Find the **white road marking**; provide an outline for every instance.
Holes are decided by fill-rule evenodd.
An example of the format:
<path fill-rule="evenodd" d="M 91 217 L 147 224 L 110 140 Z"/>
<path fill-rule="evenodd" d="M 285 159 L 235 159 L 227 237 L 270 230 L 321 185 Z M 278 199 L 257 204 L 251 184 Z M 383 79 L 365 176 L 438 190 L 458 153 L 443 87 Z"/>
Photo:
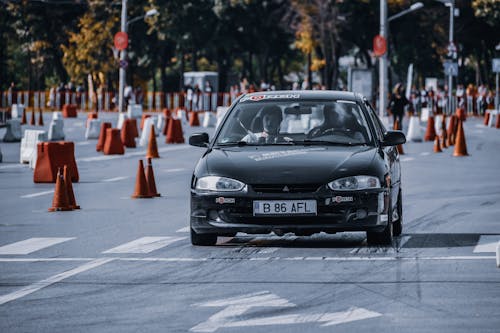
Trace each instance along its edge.
<path fill-rule="evenodd" d="M 161 248 L 173 243 L 188 238 L 186 237 L 143 237 L 130 242 L 129 242 L 108 250 L 101 253 L 149 253 L 153 251 Z"/>
<path fill-rule="evenodd" d="M 77 142 L 76 145 L 83 146 L 89 145 L 92 143 L 88 141 L 83 141 L 81 142 Z"/>
<path fill-rule="evenodd" d="M 497 245 L 500 240 L 500 235 L 484 235 L 480 237 L 480 238 L 477 245 L 475 247 L 473 251 L 473 253 L 495 253 Z"/>
<path fill-rule="evenodd" d="M 74 239 L 75 237 L 69 238 L 32 238 L 10 244 L 0 247 L 0 255 L 22 255 L 29 254 L 47 247 Z"/>
<path fill-rule="evenodd" d="M 54 190 L 50 190 L 48 191 L 38 192 L 36 193 L 25 195 L 20 196 L 20 198 L 31 198 L 45 195 L 54 193 Z"/>
<path fill-rule="evenodd" d="M 380 313 L 361 308 L 353 307 L 348 310 L 339 312 L 329 313 L 297 314 L 268 317 L 238 321 L 228 323 L 223 327 L 240 327 L 257 326 L 280 325 L 301 324 L 305 323 L 324 322 L 321 326 L 323 327 L 335 325 L 382 316 Z"/>
<path fill-rule="evenodd" d="M 365 319 L 378 317 L 382 314 L 361 308 L 353 307 L 345 311 L 330 313 L 300 314 L 283 315 L 259 318 L 254 318 L 243 320 L 237 320 L 238 316 L 242 316 L 254 307 L 263 307 L 294 308 L 296 305 L 267 291 L 261 292 L 224 299 L 203 303 L 195 304 L 196 306 L 213 307 L 225 307 L 224 309 L 213 315 L 203 322 L 191 328 L 190 331 L 197 332 L 214 332 L 220 328 L 259 326 L 284 325 L 310 323 L 316 322 L 323 323 L 321 326 L 330 326 Z M 246 314 L 245 317 L 251 316 Z"/>
<path fill-rule="evenodd" d="M 258 251 L 258 254 L 270 254 L 275 252 L 279 249 L 275 247 L 271 247 L 269 248 L 264 248 Z"/>
<path fill-rule="evenodd" d="M 49 286 L 53 284 L 80 273 L 97 267 L 114 260 L 113 258 L 103 258 L 101 259 L 97 259 L 70 270 L 53 276 L 38 282 L 32 284 L 11 293 L 1 296 L 0 297 L 0 306 L 6 303 L 20 298 L 35 292 L 41 289 Z"/>
<path fill-rule="evenodd" d="M 190 227 L 188 226 L 189 227 L 185 227 L 177 230 L 176 232 L 181 233 L 190 232 Z"/>
<path fill-rule="evenodd" d="M 175 168 L 173 169 L 163 169 L 162 171 L 169 173 L 176 172 L 178 172 L 186 170 L 187 169 L 179 168 Z"/>
<path fill-rule="evenodd" d="M 80 162 L 89 162 L 102 161 L 118 159 L 139 156 L 145 156 L 147 150 L 137 151 L 131 152 L 127 151 L 124 155 L 104 155 L 82 158 L 80 158 L 75 161 Z M 159 153 L 166 152 L 181 150 L 189 149 L 190 146 L 184 144 L 173 147 L 163 147 L 158 149 Z"/>
<path fill-rule="evenodd" d="M 401 162 L 405 162 L 412 161 L 416 158 L 410 157 L 404 157 L 400 159 Z"/>
<path fill-rule="evenodd" d="M 123 180 L 129 178 L 128 176 L 122 176 L 120 177 L 116 177 L 107 179 L 103 179 L 102 182 L 113 182 Z"/>
<path fill-rule="evenodd" d="M 73 126 L 78 127 L 80 127 L 84 125 L 84 122 L 76 121 L 78 122 L 74 122 L 73 125 Z"/>
<path fill-rule="evenodd" d="M 56 262 L 63 261 L 61 262 L 70 261 L 90 261 L 98 259 L 96 258 L 0 258 L 0 262 Z"/>
<path fill-rule="evenodd" d="M 430 152 L 424 152 L 420 153 L 421 156 L 425 156 L 430 155 Z"/>
<path fill-rule="evenodd" d="M 213 315 L 203 322 L 191 328 L 190 331 L 197 332 L 213 332 L 220 328 L 229 327 L 228 325 L 233 322 L 234 317 L 242 315 L 253 307 L 295 307 L 296 305 L 267 291 L 255 293 L 234 297 L 218 300 L 202 303 L 194 304 L 195 306 L 212 307 L 224 307 L 226 308 Z"/>
<path fill-rule="evenodd" d="M 26 164 L 14 164 L 10 165 L 6 165 L 0 166 L 0 170 L 7 169 L 24 168 L 24 167 L 28 168 L 29 166 Z"/>

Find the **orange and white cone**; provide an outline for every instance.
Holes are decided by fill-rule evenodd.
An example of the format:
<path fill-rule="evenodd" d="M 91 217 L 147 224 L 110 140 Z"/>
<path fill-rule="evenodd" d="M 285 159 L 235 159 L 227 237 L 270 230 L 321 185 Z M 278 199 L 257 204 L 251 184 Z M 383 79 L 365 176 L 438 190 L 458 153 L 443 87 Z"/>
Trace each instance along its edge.
<path fill-rule="evenodd" d="M 149 190 L 149 194 L 156 197 L 160 197 L 161 195 L 162 194 L 158 193 L 156 187 L 154 174 L 152 165 L 151 158 L 147 158 L 147 163 L 146 171 L 145 175 Z"/>
<path fill-rule="evenodd" d="M 155 127 L 153 123 L 151 127 L 150 135 L 148 145 L 146 156 L 146 158 L 158 158 L 161 156 L 159 156 L 157 144 L 155 132 Z"/>
<path fill-rule="evenodd" d="M 68 204 L 71 209 L 79 209 L 82 208 L 78 205 L 76 203 L 75 197 L 72 184 L 71 175 L 69 168 L 65 164 L 64 166 L 64 173 L 63 171 L 64 177 L 63 176 L 66 187 L 68 196 Z"/>
<path fill-rule="evenodd" d="M 132 196 L 132 198 L 136 199 L 137 198 L 151 198 L 153 197 L 150 193 L 148 185 L 146 179 L 144 171 L 143 161 L 139 159 L 139 164 L 136 179 L 135 187 L 134 192 Z"/>
<path fill-rule="evenodd" d="M 457 157 L 468 156 L 465 138 L 462 121 L 460 119 L 458 122 L 457 133 L 455 143 L 455 147 L 454 151 L 453 156 Z"/>
<path fill-rule="evenodd" d="M 440 140 L 439 136 L 436 136 L 435 138 L 434 149 L 434 153 L 441 153 L 442 151 L 441 147 Z"/>

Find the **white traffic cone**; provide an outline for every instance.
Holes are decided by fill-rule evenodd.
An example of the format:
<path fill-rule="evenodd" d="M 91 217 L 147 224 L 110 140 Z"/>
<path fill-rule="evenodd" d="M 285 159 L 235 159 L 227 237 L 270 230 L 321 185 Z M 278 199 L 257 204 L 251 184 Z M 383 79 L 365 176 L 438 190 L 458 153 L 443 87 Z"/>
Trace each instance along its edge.
<path fill-rule="evenodd" d="M 407 141 L 419 142 L 423 141 L 423 136 L 422 131 L 420 125 L 419 117 L 417 116 L 411 116 L 410 119 L 408 127 L 408 131 L 406 137 Z"/>

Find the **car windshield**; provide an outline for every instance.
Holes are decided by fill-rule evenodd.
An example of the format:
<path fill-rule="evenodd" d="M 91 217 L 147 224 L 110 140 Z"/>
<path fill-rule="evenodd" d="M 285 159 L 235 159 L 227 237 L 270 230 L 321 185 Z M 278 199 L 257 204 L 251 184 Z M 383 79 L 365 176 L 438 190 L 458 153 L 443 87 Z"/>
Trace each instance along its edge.
<path fill-rule="evenodd" d="M 328 101 L 322 100 L 286 100 L 284 101 L 251 101 L 238 103 L 225 121 L 217 138 L 215 144 L 219 146 L 240 145 L 292 145 L 296 144 L 303 145 L 369 145 L 373 140 L 364 114 L 356 102 L 345 100 Z"/>

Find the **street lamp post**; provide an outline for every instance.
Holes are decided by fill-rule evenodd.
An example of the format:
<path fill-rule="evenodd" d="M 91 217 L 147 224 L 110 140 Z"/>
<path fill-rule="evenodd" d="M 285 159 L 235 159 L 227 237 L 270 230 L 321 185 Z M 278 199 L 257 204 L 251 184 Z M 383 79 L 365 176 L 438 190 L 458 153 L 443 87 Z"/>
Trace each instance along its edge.
<path fill-rule="evenodd" d="M 119 112 L 124 112 L 124 89 L 126 72 L 124 64 L 126 60 L 126 48 L 120 52 L 119 82 L 119 98 L 118 102 Z M 127 33 L 127 0 L 122 0 L 121 24 L 121 31 Z"/>
<path fill-rule="evenodd" d="M 384 118 L 386 111 L 387 104 L 388 84 L 388 47 L 387 50 L 379 59 L 379 116 Z M 388 38 L 388 27 L 390 22 L 402 16 L 417 10 L 424 6 L 422 2 L 417 2 L 411 5 L 408 9 L 404 10 L 399 13 L 387 18 L 387 0 L 380 0 L 380 36 L 387 40 Z"/>
<path fill-rule="evenodd" d="M 124 89 L 126 77 L 126 48 L 120 52 L 120 57 L 119 80 L 119 99 L 118 104 L 119 112 L 124 112 Z M 129 25 L 141 19 L 159 14 L 157 10 L 153 8 L 147 11 L 144 15 L 134 18 L 127 22 L 127 0 L 122 0 L 121 25 L 121 31 L 127 33 Z"/>

